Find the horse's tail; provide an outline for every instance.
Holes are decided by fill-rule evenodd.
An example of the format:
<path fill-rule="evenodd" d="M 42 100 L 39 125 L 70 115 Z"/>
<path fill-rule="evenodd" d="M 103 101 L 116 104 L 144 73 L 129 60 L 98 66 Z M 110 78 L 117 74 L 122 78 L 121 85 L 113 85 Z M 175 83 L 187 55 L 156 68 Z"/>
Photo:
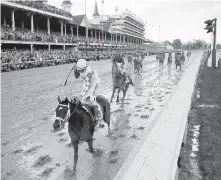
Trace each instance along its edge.
<path fill-rule="evenodd" d="M 102 95 L 98 95 L 97 98 L 96 97 L 98 103 L 99 103 L 102 108 L 103 112 L 103 119 L 108 125 L 109 127 L 110 125 L 110 104 L 108 100 L 103 96 Z"/>

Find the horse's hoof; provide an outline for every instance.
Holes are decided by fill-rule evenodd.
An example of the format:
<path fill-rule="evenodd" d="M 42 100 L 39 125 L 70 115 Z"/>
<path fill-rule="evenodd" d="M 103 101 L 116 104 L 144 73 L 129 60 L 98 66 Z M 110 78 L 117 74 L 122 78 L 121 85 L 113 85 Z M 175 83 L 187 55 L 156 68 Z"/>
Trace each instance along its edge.
<path fill-rule="evenodd" d="M 103 150 L 101 149 L 96 149 L 98 150 L 94 150 L 93 154 L 93 158 L 98 157 L 99 157 L 103 154 Z"/>
<path fill-rule="evenodd" d="M 76 169 L 73 169 L 71 173 L 70 174 L 71 177 L 75 175 L 76 173 Z"/>
<path fill-rule="evenodd" d="M 72 168 L 74 169 L 72 171 L 67 165 L 64 172 L 64 176 L 67 178 L 68 177 L 73 177 L 76 173 L 76 168 Z"/>

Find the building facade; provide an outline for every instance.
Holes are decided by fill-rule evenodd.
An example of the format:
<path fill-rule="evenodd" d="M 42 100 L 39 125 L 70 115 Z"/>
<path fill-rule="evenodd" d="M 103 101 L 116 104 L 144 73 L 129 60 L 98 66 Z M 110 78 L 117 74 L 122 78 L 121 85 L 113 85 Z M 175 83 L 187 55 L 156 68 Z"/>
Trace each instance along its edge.
<path fill-rule="evenodd" d="M 98 11 L 97 4 L 96 2 L 95 5 L 93 17 L 91 21 L 91 23 L 96 24 L 101 24 L 111 23 L 112 25 L 114 35 L 115 34 L 117 34 L 117 38 L 121 40 L 124 43 L 143 44 L 145 39 L 145 23 L 144 23 L 140 20 L 134 16 L 129 13 L 124 13 L 116 15 L 100 15 Z"/>

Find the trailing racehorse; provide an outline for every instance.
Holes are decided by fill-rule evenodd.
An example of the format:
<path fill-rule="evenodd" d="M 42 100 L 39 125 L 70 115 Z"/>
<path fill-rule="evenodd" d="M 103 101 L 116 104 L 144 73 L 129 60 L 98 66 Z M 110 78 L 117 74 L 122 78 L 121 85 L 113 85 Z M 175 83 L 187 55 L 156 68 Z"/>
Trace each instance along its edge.
<path fill-rule="evenodd" d="M 123 102 L 126 95 L 126 93 L 130 84 L 134 85 L 131 79 L 128 75 L 125 74 L 125 72 L 121 72 L 118 66 L 117 67 L 117 63 L 121 63 L 123 67 L 124 65 L 124 60 L 122 56 L 118 55 L 117 55 L 112 58 L 112 76 L 113 86 L 113 90 L 110 103 L 111 102 L 112 102 L 114 94 L 115 94 L 116 89 L 118 89 L 117 101 L 116 101 L 118 104 L 119 100 L 119 94 L 121 90 L 123 93 L 123 100 L 122 100 Z M 127 80 L 128 77 L 128 82 Z"/>
<path fill-rule="evenodd" d="M 182 61 L 181 60 L 181 56 L 178 52 L 175 56 L 175 59 L 176 71 L 178 66 L 179 67 L 179 71 L 181 71 Z"/>
<path fill-rule="evenodd" d="M 136 74 L 140 74 L 140 73 L 142 66 L 141 61 L 140 61 L 137 59 L 135 59 L 134 62 L 134 73 Z"/>
<path fill-rule="evenodd" d="M 160 54 L 158 53 L 156 56 L 157 65 L 159 65 Z"/>
<path fill-rule="evenodd" d="M 167 65 L 170 66 L 172 63 L 172 55 L 173 54 L 169 53 Z"/>
<path fill-rule="evenodd" d="M 158 55 L 159 62 L 159 66 L 161 66 L 162 68 L 165 58 L 165 54 L 162 53 Z"/>
<path fill-rule="evenodd" d="M 130 54 L 127 58 L 128 60 L 128 64 L 130 64 L 130 66 L 133 62 L 133 58 Z"/>
<path fill-rule="evenodd" d="M 183 66 L 185 61 L 185 56 L 183 52 L 181 56 L 181 62 Z"/>
<path fill-rule="evenodd" d="M 77 98 L 73 98 L 71 102 L 67 98 L 64 100 L 62 102 L 58 96 L 58 106 L 56 109 L 56 119 L 53 125 L 55 130 L 59 130 L 60 123 L 62 120 L 62 123 L 68 122 L 68 132 L 70 136 L 72 145 L 74 149 L 74 163 L 73 170 L 74 174 L 76 171 L 76 167 L 78 159 L 78 149 L 79 141 L 84 141 L 88 143 L 90 153 L 94 153 L 95 152 L 93 148 L 93 140 L 92 138 L 94 133 L 95 127 L 97 124 L 93 117 L 94 113 L 92 108 L 89 106 L 80 102 Z M 107 124 L 109 128 L 110 125 L 110 105 L 108 101 L 105 97 L 98 95 L 96 99 L 102 110 L 103 116 L 101 117 Z"/>
<path fill-rule="evenodd" d="M 187 54 L 187 58 L 189 58 L 191 54 L 191 51 L 188 51 Z"/>

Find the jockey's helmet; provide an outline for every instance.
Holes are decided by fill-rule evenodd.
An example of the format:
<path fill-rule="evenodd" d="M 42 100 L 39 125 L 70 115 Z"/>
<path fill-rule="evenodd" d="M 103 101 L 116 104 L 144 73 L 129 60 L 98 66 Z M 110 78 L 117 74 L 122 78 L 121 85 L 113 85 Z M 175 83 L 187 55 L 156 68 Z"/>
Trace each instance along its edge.
<path fill-rule="evenodd" d="M 84 70 L 87 66 L 87 61 L 84 59 L 79 59 L 76 65 L 76 69 L 80 71 Z"/>

